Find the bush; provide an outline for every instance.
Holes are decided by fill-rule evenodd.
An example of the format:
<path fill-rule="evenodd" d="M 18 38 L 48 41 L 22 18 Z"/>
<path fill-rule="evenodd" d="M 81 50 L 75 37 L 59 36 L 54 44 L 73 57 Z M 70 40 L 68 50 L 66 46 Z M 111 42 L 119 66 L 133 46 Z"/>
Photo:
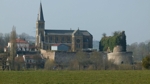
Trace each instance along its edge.
<path fill-rule="evenodd" d="M 150 67 L 150 55 L 148 55 L 144 58 L 143 58 L 142 62 L 142 66 L 146 69 L 149 69 Z"/>
<path fill-rule="evenodd" d="M 47 70 L 53 70 L 55 66 L 55 62 L 52 60 L 47 59 L 45 63 L 45 64 L 44 68 Z"/>

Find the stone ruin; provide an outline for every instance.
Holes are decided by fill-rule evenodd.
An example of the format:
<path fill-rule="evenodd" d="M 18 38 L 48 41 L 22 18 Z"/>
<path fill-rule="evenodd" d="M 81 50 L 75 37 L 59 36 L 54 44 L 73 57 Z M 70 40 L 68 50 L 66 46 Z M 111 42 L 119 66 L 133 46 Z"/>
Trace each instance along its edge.
<path fill-rule="evenodd" d="M 132 52 L 128 52 L 124 51 L 123 50 L 122 46 L 116 45 L 118 46 L 114 47 L 113 52 L 109 53 L 107 53 L 107 57 L 108 61 L 114 62 L 113 63 L 118 65 L 123 64 L 133 64 L 133 59 L 132 55 L 133 53 Z"/>

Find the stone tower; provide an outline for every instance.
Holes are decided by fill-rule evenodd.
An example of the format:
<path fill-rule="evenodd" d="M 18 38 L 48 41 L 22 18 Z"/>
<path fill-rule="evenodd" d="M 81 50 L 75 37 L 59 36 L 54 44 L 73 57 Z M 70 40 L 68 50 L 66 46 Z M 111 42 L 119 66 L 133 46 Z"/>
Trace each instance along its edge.
<path fill-rule="evenodd" d="M 42 8 L 42 4 L 40 2 L 40 6 L 38 15 L 36 23 L 36 41 L 35 46 L 39 47 L 37 48 L 42 48 L 42 45 L 41 45 L 44 40 L 44 36 L 45 24 L 43 12 Z"/>
<path fill-rule="evenodd" d="M 78 30 L 75 30 L 72 34 L 72 51 L 75 51 L 73 52 L 78 51 L 79 51 L 83 49 L 83 35 L 80 31 L 78 27 Z"/>

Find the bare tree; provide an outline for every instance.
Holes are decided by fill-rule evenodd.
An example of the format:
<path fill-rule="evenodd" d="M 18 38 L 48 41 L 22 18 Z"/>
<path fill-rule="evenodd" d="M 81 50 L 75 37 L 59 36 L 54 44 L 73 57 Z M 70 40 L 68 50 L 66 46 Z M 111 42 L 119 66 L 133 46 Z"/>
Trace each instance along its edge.
<path fill-rule="evenodd" d="M 29 34 L 23 33 L 17 36 L 20 38 L 26 40 L 28 40 L 30 36 L 28 35 Z"/>
<path fill-rule="evenodd" d="M 4 47 L 6 47 L 8 42 L 10 39 L 9 38 L 9 34 L 6 34 L 0 33 L 0 45 L 1 43 L 0 48 L 0 52 L 4 52 Z"/>
<path fill-rule="evenodd" d="M 96 71 L 97 70 L 99 66 L 100 69 L 103 65 L 102 66 L 103 59 L 102 55 L 100 53 L 95 51 L 96 52 L 92 52 L 90 58 L 90 59 L 95 67 Z"/>
<path fill-rule="evenodd" d="M 11 34 L 8 33 L 4 34 L 4 45 L 7 46 L 7 44 L 10 40 L 10 35 Z"/>
<path fill-rule="evenodd" d="M 45 63 L 44 69 L 45 67 L 46 70 L 50 70 L 55 69 L 56 64 L 55 64 L 54 60 L 47 59 Z"/>
<path fill-rule="evenodd" d="M 4 44 L 3 35 L 4 34 L 0 33 L 0 45 L 1 43 L 0 48 L 0 52 L 3 52 Z"/>
<path fill-rule="evenodd" d="M 79 69 L 83 68 L 84 70 L 86 68 L 91 64 L 90 57 L 89 53 L 81 52 L 77 52 L 76 57 L 77 60 L 79 65 Z"/>
<path fill-rule="evenodd" d="M 121 32 L 119 31 L 115 31 L 114 33 L 113 31 L 113 36 L 119 35 Z"/>
<path fill-rule="evenodd" d="M 150 42 L 145 43 L 143 42 L 139 43 L 132 43 L 132 44 L 127 46 L 127 51 L 132 51 L 133 52 L 134 60 L 137 61 L 141 61 L 146 55 L 150 54 Z"/>
<path fill-rule="evenodd" d="M 106 33 L 103 33 L 102 36 L 105 37 L 107 36 Z"/>

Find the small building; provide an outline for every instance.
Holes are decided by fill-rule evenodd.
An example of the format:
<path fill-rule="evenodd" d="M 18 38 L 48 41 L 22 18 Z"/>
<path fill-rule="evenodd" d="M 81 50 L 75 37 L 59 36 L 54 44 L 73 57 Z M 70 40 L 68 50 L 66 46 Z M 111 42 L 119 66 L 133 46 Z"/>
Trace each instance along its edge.
<path fill-rule="evenodd" d="M 30 68 L 44 68 L 45 60 L 42 55 L 38 54 L 33 54 L 35 55 L 28 55 L 18 56 L 18 54 L 15 58 L 15 64 L 19 66 L 17 67 L 29 69 Z"/>
<path fill-rule="evenodd" d="M 18 52 L 22 51 L 20 52 L 25 51 L 37 51 L 38 50 L 36 46 L 35 48 L 35 45 L 31 44 L 27 41 L 25 39 L 21 39 L 20 38 L 16 39 L 16 44 L 17 48 L 16 51 Z M 10 50 L 12 43 L 10 42 L 8 42 L 8 47 L 7 45 L 4 49 L 4 52 L 10 51 Z"/>
<path fill-rule="evenodd" d="M 28 41 L 27 41 L 23 39 L 16 39 L 17 52 L 18 51 L 29 51 L 29 45 Z M 6 52 L 9 51 L 12 45 L 12 43 L 10 42 L 8 42 L 8 46 L 4 48 L 5 53 Z"/>
<path fill-rule="evenodd" d="M 24 57 L 26 65 L 26 68 L 36 68 L 34 67 L 39 68 L 44 68 L 45 60 L 42 55 L 25 55 Z"/>
<path fill-rule="evenodd" d="M 69 46 L 68 46 L 64 44 L 54 44 L 51 46 L 51 50 L 54 51 L 69 51 Z"/>

